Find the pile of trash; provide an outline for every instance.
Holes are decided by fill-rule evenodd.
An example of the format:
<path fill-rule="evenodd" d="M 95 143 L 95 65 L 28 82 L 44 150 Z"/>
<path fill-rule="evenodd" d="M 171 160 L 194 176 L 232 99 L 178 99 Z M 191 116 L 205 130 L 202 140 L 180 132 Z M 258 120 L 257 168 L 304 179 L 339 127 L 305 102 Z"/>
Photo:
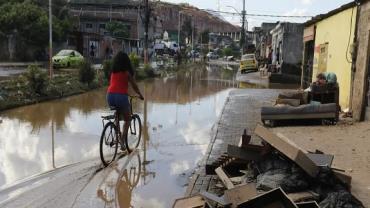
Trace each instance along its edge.
<path fill-rule="evenodd" d="M 275 208 L 313 208 L 317 207 L 328 208 L 360 208 L 364 207 L 361 202 L 351 194 L 351 177 L 345 173 L 345 171 L 338 168 L 332 167 L 333 155 L 327 155 L 320 151 L 312 152 L 306 152 L 281 135 L 277 135 L 262 126 L 257 126 L 255 134 L 262 139 L 261 145 L 256 145 L 250 144 L 250 140 L 251 136 L 243 136 L 239 146 L 228 145 L 227 157 L 223 156 L 217 164 L 219 166 L 213 170 L 221 181 L 219 185 L 223 187 L 223 194 L 217 194 L 204 191 L 194 196 L 176 200 L 173 207 L 178 208 L 189 207 L 208 207 Z"/>

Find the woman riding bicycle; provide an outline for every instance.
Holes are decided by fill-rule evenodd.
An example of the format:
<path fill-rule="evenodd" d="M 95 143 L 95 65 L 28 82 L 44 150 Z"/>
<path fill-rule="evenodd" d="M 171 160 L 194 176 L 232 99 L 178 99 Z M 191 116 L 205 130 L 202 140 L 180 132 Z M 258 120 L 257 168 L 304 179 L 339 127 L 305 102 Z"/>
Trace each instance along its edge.
<path fill-rule="evenodd" d="M 130 106 L 128 95 L 128 87 L 129 83 L 130 83 L 134 91 L 138 94 L 140 99 L 144 99 L 138 87 L 134 77 L 134 72 L 132 67 L 131 62 L 127 54 L 121 51 L 113 58 L 112 72 L 110 76 L 110 84 L 107 91 L 107 101 L 109 106 L 114 108 L 120 113 L 120 117 L 123 116 L 124 122 L 123 130 L 123 134 L 120 140 L 121 144 L 121 149 L 123 149 L 123 139 L 127 135 L 125 135 L 128 131 L 129 126 L 131 117 Z"/>

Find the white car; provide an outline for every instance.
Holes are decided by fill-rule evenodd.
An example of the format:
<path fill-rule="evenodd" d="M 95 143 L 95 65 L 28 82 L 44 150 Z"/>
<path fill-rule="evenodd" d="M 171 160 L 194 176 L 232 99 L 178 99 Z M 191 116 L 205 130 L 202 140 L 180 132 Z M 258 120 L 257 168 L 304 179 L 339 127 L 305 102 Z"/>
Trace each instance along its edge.
<path fill-rule="evenodd" d="M 218 55 L 213 52 L 210 52 L 207 54 L 207 58 L 212 59 L 217 59 L 220 57 Z"/>

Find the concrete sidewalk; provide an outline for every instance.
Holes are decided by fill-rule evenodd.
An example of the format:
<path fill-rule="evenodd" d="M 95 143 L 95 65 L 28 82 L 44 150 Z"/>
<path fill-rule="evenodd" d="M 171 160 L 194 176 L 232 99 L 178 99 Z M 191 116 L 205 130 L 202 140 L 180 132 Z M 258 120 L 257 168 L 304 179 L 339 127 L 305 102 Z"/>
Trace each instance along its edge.
<path fill-rule="evenodd" d="M 245 128 L 249 132 L 253 132 L 256 126 L 260 121 L 260 110 L 262 106 L 271 106 L 274 102 L 279 93 L 283 92 L 283 90 L 269 89 L 240 89 L 231 91 L 229 97 L 226 102 L 217 124 L 215 125 L 213 130 L 214 134 L 212 137 L 204 160 L 197 171 L 190 180 L 186 195 L 193 195 L 202 191 L 207 191 L 217 194 L 220 190 L 215 186 L 218 178 L 216 175 L 206 175 L 205 170 L 205 165 L 210 165 L 218 159 L 223 153 L 227 152 L 227 148 L 228 144 L 237 145 Z"/>
<path fill-rule="evenodd" d="M 366 207 L 370 207 L 370 179 L 369 175 L 370 171 L 370 142 L 369 138 L 370 126 L 370 122 L 364 122 L 351 125 L 345 123 L 341 123 L 334 126 L 300 126 L 280 127 L 272 129 L 277 133 L 280 133 L 302 148 L 309 151 L 314 151 L 317 149 L 326 153 L 334 155 L 333 166 L 346 170 L 346 173 L 352 176 L 351 190 L 352 194 L 358 198 Z"/>

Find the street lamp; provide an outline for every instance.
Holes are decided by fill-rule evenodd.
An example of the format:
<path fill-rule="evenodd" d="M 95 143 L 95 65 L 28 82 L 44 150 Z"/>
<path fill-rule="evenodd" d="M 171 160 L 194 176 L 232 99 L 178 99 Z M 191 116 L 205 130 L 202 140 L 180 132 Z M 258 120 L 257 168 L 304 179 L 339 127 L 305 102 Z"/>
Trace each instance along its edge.
<path fill-rule="evenodd" d="M 240 45 L 242 49 L 242 56 L 244 52 L 245 40 L 246 42 L 245 33 L 246 33 L 245 30 L 246 15 L 245 4 L 245 0 L 243 0 L 243 11 L 241 13 L 235 8 L 231 6 L 226 6 L 231 8 L 233 9 L 239 14 L 241 15 L 242 19 L 242 25 L 241 34 Z M 247 23 L 247 32 L 248 30 L 248 21 Z"/>

